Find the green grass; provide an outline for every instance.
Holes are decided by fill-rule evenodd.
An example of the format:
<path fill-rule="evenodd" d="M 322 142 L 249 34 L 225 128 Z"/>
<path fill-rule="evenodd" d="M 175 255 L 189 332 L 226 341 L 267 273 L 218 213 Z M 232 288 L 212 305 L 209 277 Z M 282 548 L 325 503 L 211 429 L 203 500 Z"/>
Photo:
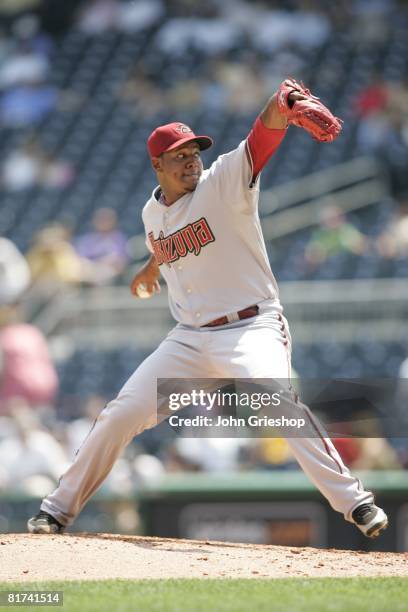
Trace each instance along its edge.
<path fill-rule="evenodd" d="M 408 578 L 353 578 L 327 579 L 285 579 L 195 580 L 150 580 L 130 581 L 120 580 L 77 582 L 62 582 L 11 584 L 0 583 L 0 590 L 64 590 L 64 607 L 40 606 L 40 610 L 62 610 L 66 612 L 123 612 L 127 611 L 148 612 L 284 612 L 389 612 L 408 611 Z M 18 606 L 18 610 L 33 610 L 34 608 Z"/>

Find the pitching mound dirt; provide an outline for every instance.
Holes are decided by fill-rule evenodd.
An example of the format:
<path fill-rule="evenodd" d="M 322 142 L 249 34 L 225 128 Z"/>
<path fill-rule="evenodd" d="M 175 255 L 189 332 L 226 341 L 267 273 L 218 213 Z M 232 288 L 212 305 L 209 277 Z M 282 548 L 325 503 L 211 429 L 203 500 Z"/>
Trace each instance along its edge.
<path fill-rule="evenodd" d="M 58 536 L 15 534 L 0 535 L 0 581 L 75 580 L 121 579 L 212 578 L 249 578 L 383 576 L 408 576 L 408 553 L 354 552 L 341 550 L 252 545 L 103 534 L 81 534 Z"/>

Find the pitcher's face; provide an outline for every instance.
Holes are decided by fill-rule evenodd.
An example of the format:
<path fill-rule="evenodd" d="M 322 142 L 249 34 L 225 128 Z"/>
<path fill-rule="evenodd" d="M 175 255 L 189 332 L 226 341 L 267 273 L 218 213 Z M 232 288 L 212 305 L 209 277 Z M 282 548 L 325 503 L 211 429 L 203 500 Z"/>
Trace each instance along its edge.
<path fill-rule="evenodd" d="M 200 179 L 203 170 L 203 166 L 201 158 L 200 149 L 197 143 L 192 141 L 168 152 L 164 153 L 159 157 L 153 158 L 152 162 L 162 188 L 166 196 L 170 193 L 175 196 L 180 197 L 186 193 L 194 191 Z"/>

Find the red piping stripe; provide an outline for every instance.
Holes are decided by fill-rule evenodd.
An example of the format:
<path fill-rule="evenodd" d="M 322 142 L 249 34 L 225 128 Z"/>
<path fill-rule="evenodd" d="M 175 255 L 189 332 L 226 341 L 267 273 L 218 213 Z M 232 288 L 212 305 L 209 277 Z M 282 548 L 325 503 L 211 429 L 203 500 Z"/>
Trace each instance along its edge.
<path fill-rule="evenodd" d="M 308 409 L 304 410 L 305 411 L 311 423 L 324 445 L 327 454 L 337 465 L 341 474 L 344 474 L 342 467 L 335 456 L 333 456 L 327 443 L 325 439 L 319 430 L 319 429 L 315 423 L 309 410 Z M 288 365 L 288 377 L 290 386 L 291 388 L 291 364 L 289 356 L 289 351 L 286 344 L 285 346 Z M 281 320 L 285 328 L 284 319 L 281 316 Z M 286 339 L 286 333 L 285 335 Z"/>
<path fill-rule="evenodd" d="M 318 428 L 312 417 L 312 415 L 310 411 L 306 409 L 305 411 L 312 425 L 318 434 L 324 445 L 327 453 L 338 466 L 341 474 L 344 474 L 344 472 L 341 465 L 337 459 L 332 453 L 328 444 L 325 438 L 321 433 Z"/>

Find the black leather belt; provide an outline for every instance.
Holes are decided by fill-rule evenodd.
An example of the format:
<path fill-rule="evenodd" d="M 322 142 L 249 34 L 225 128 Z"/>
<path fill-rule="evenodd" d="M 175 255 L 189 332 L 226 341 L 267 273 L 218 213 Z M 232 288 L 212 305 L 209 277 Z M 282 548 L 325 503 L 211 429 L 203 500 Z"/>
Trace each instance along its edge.
<path fill-rule="evenodd" d="M 236 321 L 256 316 L 259 312 L 259 308 L 258 305 L 252 305 L 242 310 L 237 312 L 230 315 L 225 315 L 214 320 L 201 327 L 210 327 L 219 326 Z"/>

